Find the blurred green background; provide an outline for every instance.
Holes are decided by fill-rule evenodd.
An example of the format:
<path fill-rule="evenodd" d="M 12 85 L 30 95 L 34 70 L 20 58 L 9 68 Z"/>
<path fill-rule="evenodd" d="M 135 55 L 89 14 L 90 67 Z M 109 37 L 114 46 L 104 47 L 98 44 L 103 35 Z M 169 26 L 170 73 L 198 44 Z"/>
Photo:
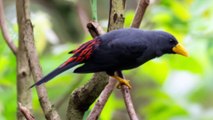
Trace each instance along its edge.
<path fill-rule="evenodd" d="M 124 71 L 126 78 L 130 79 L 133 87 L 131 92 L 136 110 L 140 119 L 151 120 L 213 120 L 213 77 L 212 73 L 213 69 L 213 0 L 151 0 L 151 3 L 147 10 L 140 29 L 159 30 L 163 30 L 172 33 L 186 48 L 190 54 L 188 58 L 177 55 L 164 55 L 163 57 L 152 60 L 140 67 L 129 71 Z M 91 39 L 86 29 L 85 24 L 92 18 L 90 4 L 89 0 L 31 0 L 31 19 L 34 26 L 34 32 L 36 45 L 39 55 L 40 62 L 45 75 L 71 56 L 66 53 L 74 49 L 82 43 Z M 0 35 L 0 98 L 0 120 L 14 120 L 16 116 L 16 60 L 12 53 L 7 46 L 4 41 L 1 34 Z M 69 70 L 46 84 L 50 100 L 58 105 L 57 108 L 63 120 L 65 118 L 68 102 L 68 98 L 64 99 L 64 95 L 71 92 L 74 89 L 85 83 L 91 78 L 92 74 L 74 74 Z M 115 89 L 104 109 L 99 120 L 129 120 L 120 90 Z M 15 2 L 12 0 L 4 0 L 4 4 L 7 24 L 12 38 L 17 45 L 18 33 L 16 18 Z M 109 0 L 98 0 L 98 21 L 106 30 L 109 11 Z M 127 0 L 125 16 L 125 28 L 129 27 L 134 16 L 134 12 L 137 5 L 137 0 Z M 37 119 L 44 119 L 35 90 L 33 88 L 33 108 L 34 114 Z"/>

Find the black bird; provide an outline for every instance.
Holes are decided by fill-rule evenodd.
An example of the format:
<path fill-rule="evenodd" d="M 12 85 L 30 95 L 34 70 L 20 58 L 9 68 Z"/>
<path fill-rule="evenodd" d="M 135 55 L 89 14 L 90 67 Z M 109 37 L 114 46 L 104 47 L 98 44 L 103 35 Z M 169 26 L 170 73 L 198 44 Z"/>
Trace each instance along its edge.
<path fill-rule="evenodd" d="M 101 72 L 105 71 L 108 75 L 118 80 L 120 84 L 124 84 L 131 88 L 129 81 L 125 80 L 114 74 L 116 70 L 117 71 L 125 70 L 135 68 L 156 57 L 160 57 L 164 54 L 179 54 L 184 56 L 188 56 L 188 54 L 182 46 L 176 39 L 174 36 L 166 32 L 160 31 L 147 31 L 136 29 L 131 28 L 129 29 L 123 29 L 115 30 L 95 38 L 83 44 L 77 49 L 70 52 L 69 53 L 74 55 L 71 57 L 61 65 L 44 77 L 38 82 L 31 86 L 31 88 L 36 85 L 39 85 L 43 83 L 48 81 L 64 71 L 73 67 L 80 64 L 84 64 L 83 65 L 75 69 L 73 73 L 88 73 Z"/>

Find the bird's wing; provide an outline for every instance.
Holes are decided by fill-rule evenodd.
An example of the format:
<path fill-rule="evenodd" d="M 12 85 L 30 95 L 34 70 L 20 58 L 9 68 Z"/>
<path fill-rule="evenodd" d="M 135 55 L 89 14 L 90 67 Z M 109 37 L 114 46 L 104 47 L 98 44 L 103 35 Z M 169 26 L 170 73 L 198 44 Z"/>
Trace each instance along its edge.
<path fill-rule="evenodd" d="M 69 52 L 69 54 L 73 54 L 72 58 L 76 58 L 74 59 L 71 60 L 77 62 L 82 62 L 90 58 L 91 55 L 97 46 L 99 46 L 100 42 L 100 39 L 99 38 L 95 38 L 95 39 L 89 41 L 83 44 L 78 48 Z"/>
<path fill-rule="evenodd" d="M 93 72 L 97 72 L 110 70 L 117 69 L 129 69 L 127 68 L 126 68 L 126 64 L 133 63 L 133 65 L 129 65 L 130 67 L 134 67 L 135 63 L 133 62 L 137 62 L 137 58 L 141 56 L 147 48 L 146 45 L 139 43 L 141 41 L 136 40 L 130 41 L 132 40 L 127 41 L 117 39 L 119 40 L 102 41 L 102 42 L 97 49 L 94 50 L 92 56 L 91 54 L 91 58 L 86 61 L 84 65 L 76 69 L 74 72 L 78 73 Z"/>

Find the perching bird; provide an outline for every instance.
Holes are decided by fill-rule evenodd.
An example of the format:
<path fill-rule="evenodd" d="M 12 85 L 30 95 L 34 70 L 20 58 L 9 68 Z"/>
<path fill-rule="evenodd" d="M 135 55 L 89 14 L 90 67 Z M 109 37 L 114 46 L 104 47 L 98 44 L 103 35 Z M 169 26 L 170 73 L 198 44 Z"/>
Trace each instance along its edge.
<path fill-rule="evenodd" d="M 114 74 L 116 70 L 117 71 L 125 70 L 135 68 L 156 57 L 160 57 L 164 54 L 179 54 L 184 56 L 188 56 L 188 54 L 182 46 L 176 39 L 174 36 L 166 32 L 160 31 L 145 31 L 137 29 L 129 28 L 131 29 L 121 29 L 112 31 L 103 35 L 97 37 L 83 44 L 78 48 L 68 53 L 73 54 L 73 56 L 66 61 L 39 81 L 34 84 L 29 88 L 31 88 L 36 85 L 37 86 L 41 84 L 50 80 L 59 74 L 77 65 L 82 64 L 83 65 L 75 69 L 73 73 L 88 73 L 101 72 L 105 71 L 108 75 L 118 80 L 120 84 L 124 84 L 131 88 L 131 86 L 128 81 Z"/>

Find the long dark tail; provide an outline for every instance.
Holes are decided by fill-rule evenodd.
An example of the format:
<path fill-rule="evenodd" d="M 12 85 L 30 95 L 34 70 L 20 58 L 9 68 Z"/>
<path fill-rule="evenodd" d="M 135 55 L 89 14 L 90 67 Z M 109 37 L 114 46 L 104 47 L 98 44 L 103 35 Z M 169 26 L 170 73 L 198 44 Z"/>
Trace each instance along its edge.
<path fill-rule="evenodd" d="M 63 64 L 51 72 L 40 80 L 31 86 L 29 87 L 31 88 L 35 86 L 41 85 L 43 83 L 47 82 L 59 74 L 67 70 L 68 69 L 69 69 L 79 64 L 79 62 L 71 62 L 65 65 L 63 65 Z"/>

